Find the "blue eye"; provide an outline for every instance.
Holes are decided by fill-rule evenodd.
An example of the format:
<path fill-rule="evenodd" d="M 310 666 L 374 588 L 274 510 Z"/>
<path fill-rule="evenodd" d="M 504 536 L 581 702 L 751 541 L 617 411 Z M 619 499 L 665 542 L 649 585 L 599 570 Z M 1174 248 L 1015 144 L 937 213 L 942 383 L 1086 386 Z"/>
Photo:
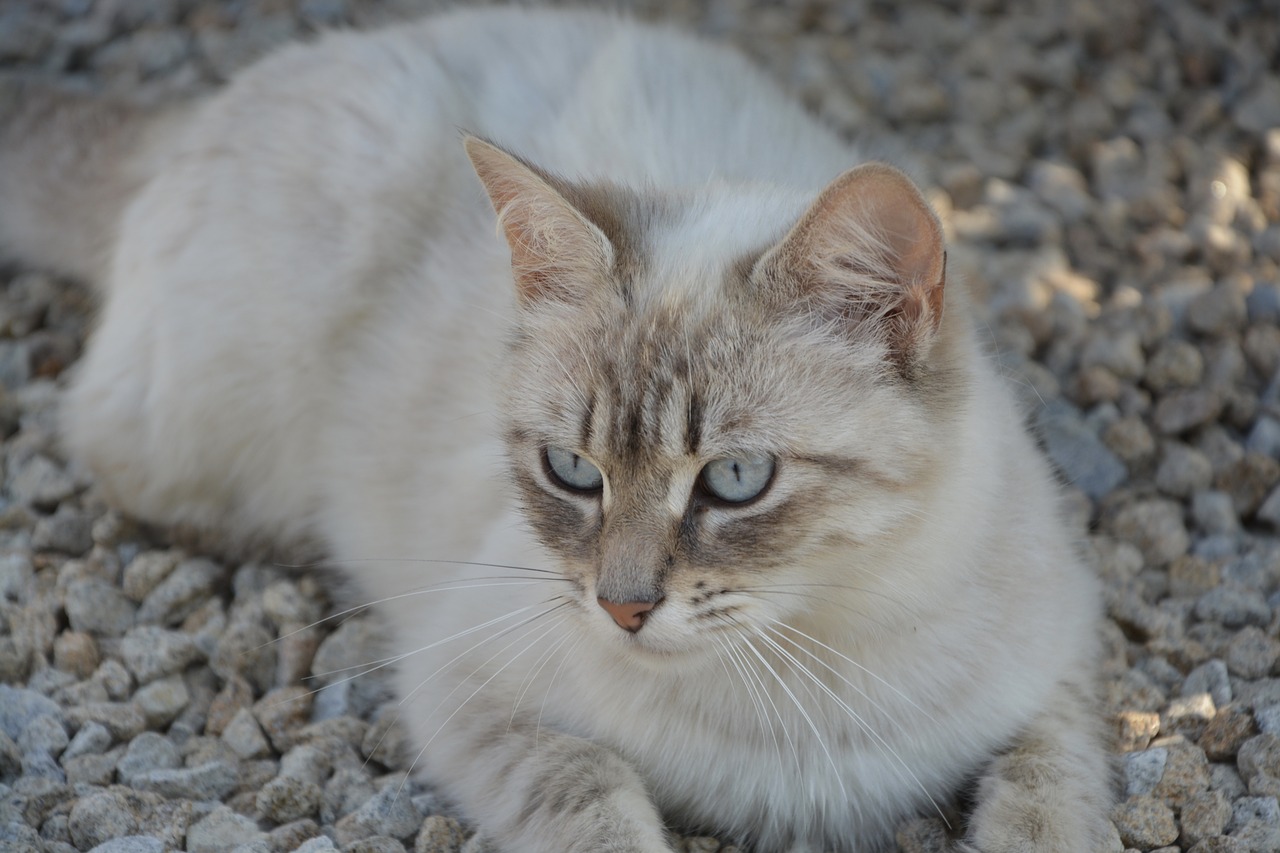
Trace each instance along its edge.
<path fill-rule="evenodd" d="M 758 497 L 771 481 L 775 466 L 772 458 L 763 456 L 746 456 L 742 457 L 718 459 L 709 463 L 702 469 L 701 480 L 703 487 L 712 495 L 728 503 L 744 503 Z"/>
<path fill-rule="evenodd" d="M 554 447 L 548 447 L 545 451 L 546 468 L 554 481 L 570 490 L 581 492 L 592 492 L 600 490 L 603 484 L 603 475 L 597 467 L 582 457 L 569 451 Z"/>

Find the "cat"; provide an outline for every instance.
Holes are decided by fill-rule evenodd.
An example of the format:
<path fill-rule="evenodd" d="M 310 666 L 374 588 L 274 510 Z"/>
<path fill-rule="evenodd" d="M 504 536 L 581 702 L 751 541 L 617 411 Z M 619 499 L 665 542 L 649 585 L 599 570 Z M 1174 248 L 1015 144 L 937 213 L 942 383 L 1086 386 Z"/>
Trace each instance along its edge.
<path fill-rule="evenodd" d="M 669 826 L 706 831 L 758 851 L 883 851 L 903 818 L 972 803 L 957 848 L 988 853 L 1087 851 L 1107 846 L 1110 785 L 1093 698 L 1100 594 L 1061 521 L 1054 479 L 979 342 L 963 283 L 946 280 L 942 227 L 919 190 L 896 168 L 867 162 L 736 53 L 673 31 L 593 13 L 510 9 L 455 12 L 370 33 L 340 32 L 278 51 L 205 98 L 152 109 L 92 100 L 9 79 L 0 90 L 0 247 L 6 255 L 102 283 L 102 314 L 64 399 L 63 440 L 118 507 L 149 521 L 217 528 L 238 539 L 317 540 L 378 607 L 390 634 L 413 761 L 499 851 L 669 853 Z"/>

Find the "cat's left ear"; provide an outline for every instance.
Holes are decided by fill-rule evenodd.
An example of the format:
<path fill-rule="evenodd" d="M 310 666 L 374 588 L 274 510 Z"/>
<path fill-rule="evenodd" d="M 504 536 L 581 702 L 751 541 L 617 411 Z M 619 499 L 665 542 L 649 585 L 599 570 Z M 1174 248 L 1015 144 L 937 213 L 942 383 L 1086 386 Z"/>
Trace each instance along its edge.
<path fill-rule="evenodd" d="M 789 234 L 758 261 L 752 275 L 761 291 L 854 332 L 864 333 L 869 328 L 886 342 L 896 363 L 908 370 L 926 357 L 942 320 L 946 254 L 940 222 L 912 181 L 898 170 L 883 164 L 866 164 L 843 173 L 824 189 Z"/>
<path fill-rule="evenodd" d="M 612 245 L 600 229 L 581 214 L 546 178 L 517 158 L 497 147 L 476 137 L 466 137 L 465 148 L 498 216 L 498 221 L 511 251 L 513 271 L 518 294 L 525 305 L 549 298 L 571 303 L 580 301 L 590 294 L 612 267 L 614 252 Z"/>

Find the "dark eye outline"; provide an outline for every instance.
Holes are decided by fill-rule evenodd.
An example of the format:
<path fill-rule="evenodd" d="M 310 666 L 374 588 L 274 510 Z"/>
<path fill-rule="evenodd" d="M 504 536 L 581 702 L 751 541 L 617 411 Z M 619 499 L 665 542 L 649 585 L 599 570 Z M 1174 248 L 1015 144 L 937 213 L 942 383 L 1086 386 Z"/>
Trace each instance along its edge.
<path fill-rule="evenodd" d="M 736 461 L 735 457 L 723 457 L 706 463 L 699 472 L 695 486 L 696 496 L 704 503 L 729 508 L 740 508 L 752 505 L 762 499 L 770 490 L 777 477 L 779 465 L 777 458 L 769 457 L 771 465 L 769 476 L 757 492 L 743 500 L 737 501 L 725 497 L 713 490 L 707 480 L 707 468 L 716 462 L 725 461 Z"/>
<path fill-rule="evenodd" d="M 580 495 L 598 495 L 602 493 L 604 480 L 603 473 L 594 463 L 579 454 L 557 447 L 545 446 L 542 451 L 541 455 L 543 470 L 549 480 L 558 487 L 570 493 Z M 595 469 L 600 477 L 599 485 L 584 487 L 567 482 L 556 472 L 550 460 L 549 454 L 553 449 L 570 455 L 575 459 L 581 460 Z"/>

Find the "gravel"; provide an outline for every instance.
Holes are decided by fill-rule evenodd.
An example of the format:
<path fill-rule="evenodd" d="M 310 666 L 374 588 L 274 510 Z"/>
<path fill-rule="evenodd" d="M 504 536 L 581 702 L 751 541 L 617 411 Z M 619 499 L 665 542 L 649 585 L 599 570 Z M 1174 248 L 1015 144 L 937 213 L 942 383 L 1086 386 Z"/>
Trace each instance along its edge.
<path fill-rule="evenodd" d="M 1118 756 L 1114 850 L 1208 853 L 1280 849 L 1280 81 L 1280 20 L 1248 1 L 1105 4 L 1096 0 L 920 3 L 633 0 L 627 7 L 738 43 L 834 125 L 911 170 L 928 189 L 952 236 L 948 268 L 971 284 L 985 311 L 984 334 L 1022 395 L 1028 419 L 1062 476 L 1084 548 L 1107 585 L 1101 717 Z M 1 269 L 0 285 L 0 848 L 13 851 L 155 853 L 163 850 L 477 853 L 485 847 L 423 784 L 405 779 L 409 754 L 378 674 L 345 682 L 343 669 L 371 660 L 375 621 L 314 622 L 339 608 L 319 576 L 225 558 L 227 549 L 180 531 L 146 529 L 110 510 L 84 471 L 62 459 L 54 431 L 57 397 L 91 322 L 86 290 L 37 270 Z M 0 68 L 69 77 L 104 89 L 158 97 L 204 91 L 276 45 L 322 28 L 399 20 L 439 4 L 429 0 L 19 0 L 0 4 Z M 947 829 L 928 817 L 904 824 L 897 837 L 902 851 L 943 851 Z M 732 853 L 712 839 L 689 838 L 681 850 Z"/>

